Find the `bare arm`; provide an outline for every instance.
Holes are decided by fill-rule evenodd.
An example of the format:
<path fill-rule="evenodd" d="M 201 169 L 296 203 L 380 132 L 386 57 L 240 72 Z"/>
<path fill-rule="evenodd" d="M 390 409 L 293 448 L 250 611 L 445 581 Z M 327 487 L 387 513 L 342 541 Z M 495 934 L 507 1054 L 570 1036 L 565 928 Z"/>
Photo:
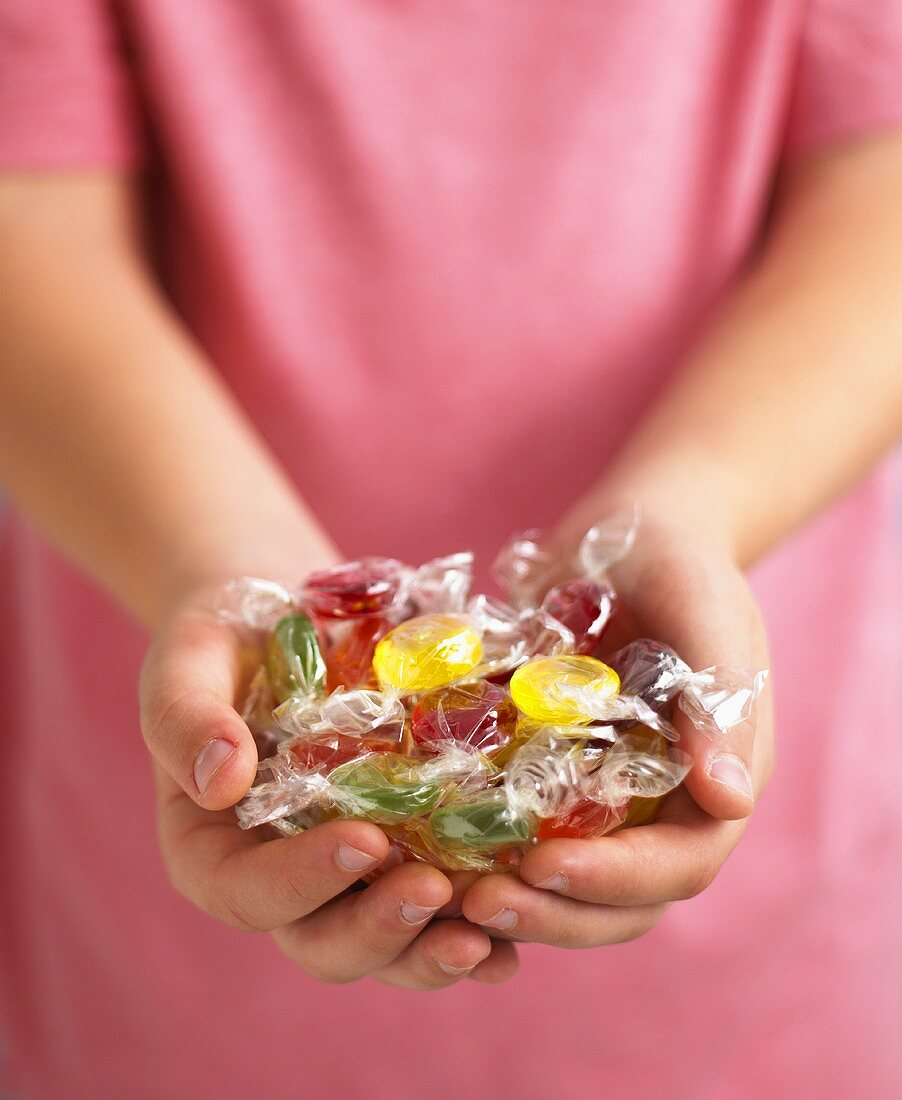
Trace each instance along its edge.
<path fill-rule="evenodd" d="M 50 176 L 0 180 L 0 477 L 16 503 L 71 557 L 111 590 L 118 600 L 150 625 L 182 594 L 200 584 L 249 571 L 294 578 L 334 557 L 333 548 L 213 372 L 155 284 L 141 257 L 128 184 L 113 177 Z"/>
<path fill-rule="evenodd" d="M 808 158 L 785 171 L 772 227 L 761 254 L 679 376 L 648 415 L 593 494 L 579 504 L 572 522 L 576 528 L 612 498 L 641 499 L 653 510 L 690 522 L 724 545 L 742 566 L 750 563 L 857 480 L 902 431 L 902 134 L 877 137 Z"/>
<path fill-rule="evenodd" d="M 620 629 L 670 643 L 696 669 L 715 664 L 761 668 L 769 663 L 762 620 L 740 570 L 853 483 L 890 444 L 902 426 L 902 135 L 873 139 L 807 159 L 786 172 L 773 226 L 761 254 L 725 303 L 714 325 L 594 490 L 576 506 L 563 525 L 562 538 L 571 542 L 614 503 L 641 501 L 644 518 L 635 548 L 616 570 Z M 519 938 L 573 947 L 611 943 L 641 935 L 655 924 L 673 901 L 692 896 L 709 885 L 742 835 L 745 821 L 773 768 L 773 727 L 768 692 L 758 705 L 756 720 L 719 741 L 708 740 L 678 717 L 682 745 L 696 761 L 684 787 L 667 798 L 655 823 L 591 841 L 550 840 L 528 852 L 518 878 L 491 875 L 472 886 L 463 903 L 467 918 Z"/>
<path fill-rule="evenodd" d="M 902 221 L 897 198 L 902 177 L 902 140 L 877 139 L 803 163 L 787 174 L 780 207 L 766 247 L 677 381 L 657 404 L 597 487 L 571 514 L 564 529 L 575 534 L 616 501 L 639 499 L 650 522 L 618 581 L 636 629 L 674 644 L 691 664 L 764 665 L 768 660 L 760 618 L 738 570 L 841 491 L 887 446 L 898 428 L 902 324 L 896 303 L 902 286 Z M 150 330 L 149 345 L 172 329 L 190 384 L 209 396 L 206 455 L 193 490 L 182 498 L 184 465 L 173 453 L 173 441 L 197 426 L 197 416 L 170 409 L 174 430 L 168 446 L 157 431 L 127 432 L 132 420 L 146 414 L 144 397 L 127 390 L 117 414 L 84 435 L 68 414 L 58 388 L 13 371 L 8 395 L 19 405 L 0 457 L 14 494 L 59 542 L 111 583 L 120 598 L 152 621 L 177 593 L 208 577 L 250 569 L 281 571 L 285 553 L 295 562 L 301 548 L 313 546 L 312 558 L 332 552 L 268 460 L 170 318 L 161 326 L 147 317 L 148 298 L 161 308 L 142 274 L 134 308 L 144 319 L 124 329 L 105 361 L 113 373 L 133 357 L 133 332 Z M 705 886 L 739 838 L 743 824 L 772 767 L 772 730 L 766 700 L 757 727 L 730 745 L 706 745 L 684 728 L 684 743 L 697 758 L 685 791 L 677 792 L 659 824 L 595 842 L 550 841 L 531 852 L 522 866 L 522 881 L 492 875 L 476 884 L 464 899 L 467 918 L 504 932 L 491 916 L 514 911 L 516 936 L 577 946 L 629 938 L 651 926 L 669 902 Z M 185 792 L 205 806 L 227 805 L 241 782 L 242 739 L 226 702 L 230 682 L 222 676 L 209 710 L 180 726 L 170 713 L 149 738 Z M 132 490 L 147 462 L 121 481 L 115 471 L 79 466 L 81 451 L 105 447 L 108 433 L 120 450 L 165 451 L 143 495 L 150 521 L 131 518 L 140 528 L 124 546 L 140 557 L 145 538 L 160 551 L 140 570 L 109 542 L 118 512 L 136 506 Z M 174 695 L 171 655 L 189 649 L 212 658 L 221 642 L 190 618 L 165 629 L 151 662 L 156 703 Z M 43 337 L 33 293 L 41 286 L 51 237 L 27 237 L 32 290 L 11 320 L 12 346 L 26 363 Z M 93 533 L 56 497 L 69 463 L 90 481 L 96 471 L 109 511 Z M 234 509 L 232 488 L 211 492 L 207 480 L 227 472 L 237 436 L 267 487 L 249 477 L 248 511 Z M 192 784 L 192 764 L 217 726 L 238 748 L 206 791 Z M 78 330 L 82 308 L 97 321 L 96 296 L 72 287 L 77 263 L 64 279 L 71 302 L 51 350 Z M 88 350 L 63 374 L 76 390 L 104 357 Z M 263 562 L 245 540 L 245 530 L 269 531 L 273 558 Z M 59 426 L 62 440 L 41 457 L 34 441 Z M 101 287 L 124 276 L 111 250 Z M 87 404 L 108 400 L 104 372 L 100 378 Z M 143 371 L 144 386 L 155 391 L 152 356 Z M 238 890 L 223 883 L 211 911 Z M 437 981 L 432 973 L 419 957 L 418 981 Z M 505 964 L 493 952 L 480 967 Z M 97 494 L 74 487 L 90 505 Z M 526 883 L 548 884 L 544 896 Z M 168 499 L 175 483 L 182 505 Z M 127 248 L 121 229 L 114 248 Z M 548 890 L 565 895 L 557 907 Z M 179 813 L 195 809 L 181 799 Z"/>
<path fill-rule="evenodd" d="M 240 664 L 236 638 L 205 609 L 206 589 L 225 577 L 248 572 L 294 579 L 334 558 L 334 549 L 155 287 L 138 248 L 127 183 L 114 178 L 57 176 L 0 180 L 0 476 L 21 510 L 156 632 L 142 675 L 142 728 L 156 765 L 161 846 L 176 887 L 209 913 L 241 929 L 272 932 L 281 949 L 308 973 L 329 981 L 348 981 L 371 973 L 387 983 L 435 989 L 471 975 L 482 981 L 502 981 L 516 970 L 516 952 L 462 921 L 428 922 L 451 897 L 451 884 L 439 871 L 420 865 L 394 868 L 368 890 L 348 895 L 347 888 L 386 857 L 389 842 L 379 828 L 363 821 L 334 821 L 296 837 L 267 841 L 239 830 L 231 807 L 254 778 L 257 756 L 249 731 L 233 708 Z"/>

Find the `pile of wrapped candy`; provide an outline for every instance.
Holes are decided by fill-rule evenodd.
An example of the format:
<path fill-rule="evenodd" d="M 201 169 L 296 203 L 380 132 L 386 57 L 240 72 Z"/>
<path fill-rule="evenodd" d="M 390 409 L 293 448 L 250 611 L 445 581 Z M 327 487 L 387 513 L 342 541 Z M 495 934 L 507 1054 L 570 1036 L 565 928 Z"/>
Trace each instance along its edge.
<path fill-rule="evenodd" d="M 528 845 L 553 837 L 594 837 L 652 820 L 661 798 L 680 784 L 691 766 L 671 722 L 676 705 L 699 728 L 716 737 L 748 718 L 766 673 L 715 667 L 694 672 L 670 647 L 649 639 L 634 640 L 600 660 L 596 654 L 618 602 L 607 572 L 633 545 L 637 517 L 619 513 L 586 533 L 574 562 L 564 562 L 537 531 L 514 538 L 494 564 L 504 599 L 471 594 L 472 554 L 456 554 L 415 568 L 385 557 L 364 559 L 310 575 L 295 588 L 249 577 L 231 582 L 222 591 L 218 613 L 242 632 L 248 652 L 258 655 L 242 713 L 255 737 L 261 757 L 256 782 L 236 810 L 242 828 L 269 825 L 288 836 L 335 817 L 363 818 L 380 825 L 389 837 L 393 856 L 382 867 L 404 860 L 423 860 L 448 870 L 515 866 Z"/>

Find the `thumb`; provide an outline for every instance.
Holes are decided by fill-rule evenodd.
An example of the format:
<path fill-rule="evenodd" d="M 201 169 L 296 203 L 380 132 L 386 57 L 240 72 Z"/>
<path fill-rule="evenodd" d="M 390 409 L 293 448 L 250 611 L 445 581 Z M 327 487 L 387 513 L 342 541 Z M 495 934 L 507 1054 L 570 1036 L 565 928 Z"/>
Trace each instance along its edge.
<path fill-rule="evenodd" d="M 772 744 L 769 697 L 754 705 L 765 683 L 767 658 L 766 641 L 754 608 L 740 593 L 736 599 L 698 601 L 687 607 L 673 645 L 693 671 L 680 697 L 674 722 L 679 736 L 679 746 L 692 757 L 694 765 L 684 783 L 697 804 L 714 818 L 735 819 L 749 816 L 771 768 Z"/>
<path fill-rule="evenodd" d="M 683 709 L 684 695 L 675 722 L 681 748 L 691 756 L 694 766 L 685 779 L 685 785 L 698 805 L 712 816 L 723 819 L 735 819 L 748 816 L 752 811 L 759 788 L 756 782 L 757 771 L 755 767 L 756 723 L 751 716 L 729 730 L 719 730 L 706 714 L 700 713 L 693 707 L 688 715 Z"/>
<path fill-rule="evenodd" d="M 230 627 L 200 610 L 178 612 L 163 629 L 152 645 L 142 669 L 140 688 L 141 722 L 143 737 L 154 759 L 197 804 L 212 811 L 236 804 L 254 781 L 258 756 L 250 731 L 232 705 L 239 680 L 239 652 L 237 639 Z"/>

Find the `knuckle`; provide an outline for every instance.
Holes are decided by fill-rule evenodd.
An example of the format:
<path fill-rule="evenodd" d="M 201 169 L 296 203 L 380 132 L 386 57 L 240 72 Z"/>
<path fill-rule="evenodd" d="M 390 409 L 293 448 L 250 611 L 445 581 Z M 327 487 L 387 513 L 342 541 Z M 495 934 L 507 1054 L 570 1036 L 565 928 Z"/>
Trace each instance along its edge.
<path fill-rule="evenodd" d="M 517 942 L 535 942 L 556 948 L 569 950 L 584 948 L 592 945 L 581 922 L 577 920 L 558 919 L 550 920 L 546 919 L 540 929 L 530 929 L 531 934 L 517 934 Z"/>
<path fill-rule="evenodd" d="M 711 886 L 717 874 L 717 868 L 705 862 L 701 862 L 692 868 L 678 893 L 678 900 L 688 900 L 701 894 Z"/>
<path fill-rule="evenodd" d="M 228 895 L 218 895 L 208 899 L 208 904 L 204 908 L 222 922 L 239 931 L 252 934 L 258 934 L 270 930 L 242 903 L 237 899 Z"/>
<path fill-rule="evenodd" d="M 658 848 L 650 844 L 632 844 L 619 849 L 618 858 L 610 860 L 604 871 L 604 900 L 609 905 L 635 905 L 637 898 L 648 891 L 650 883 L 658 882 L 666 869 L 663 865 L 663 858 Z"/>
<path fill-rule="evenodd" d="M 306 870 L 289 864 L 279 879 L 279 888 L 286 904 L 298 918 L 305 916 L 318 909 L 325 899 L 315 898 Z"/>
<path fill-rule="evenodd" d="M 203 876 L 190 879 L 187 884 L 186 896 L 212 917 L 239 931 L 256 934 L 270 930 L 271 926 L 266 925 L 259 914 L 255 912 L 253 904 L 242 896 L 242 892 L 227 876 L 228 860 L 224 860 L 212 872 L 206 871 Z"/>
<path fill-rule="evenodd" d="M 626 847 L 621 851 L 619 859 L 611 861 L 611 865 L 605 868 L 603 883 L 606 903 L 616 905 L 629 905 L 634 897 L 641 892 L 645 883 L 655 880 L 661 874 L 660 857 L 654 850 L 644 846 L 638 846 L 631 849 Z"/>
<path fill-rule="evenodd" d="M 148 704 L 142 717 L 141 727 L 145 742 L 151 751 L 162 746 L 166 747 L 180 742 L 196 722 L 200 711 L 199 702 L 195 694 L 189 691 L 181 691 L 173 697 L 164 695 L 158 700 Z"/>
<path fill-rule="evenodd" d="M 383 915 L 374 919 L 371 917 L 358 921 L 357 937 L 360 948 L 366 956 L 380 960 L 396 956 L 406 944 L 405 927 L 401 923 L 400 916 Z"/>
<path fill-rule="evenodd" d="M 630 874 L 624 869 L 620 869 L 604 882 L 604 890 L 608 904 L 616 905 L 625 904 L 634 892 L 635 884 Z"/>

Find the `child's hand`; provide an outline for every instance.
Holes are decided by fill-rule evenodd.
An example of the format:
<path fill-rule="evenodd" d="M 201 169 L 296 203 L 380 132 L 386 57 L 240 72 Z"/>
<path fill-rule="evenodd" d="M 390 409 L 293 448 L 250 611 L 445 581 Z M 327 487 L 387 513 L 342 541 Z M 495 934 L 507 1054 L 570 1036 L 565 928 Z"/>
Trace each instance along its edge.
<path fill-rule="evenodd" d="M 652 929 L 672 902 L 696 895 L 710 884 L 745 830 L 746 818 L 773 770 L 773 731 L 769 691 L 757 702 L 755 718 L 716 744 L 695 730 L 681 713 L 676 720 L 682 748 L 695 758 L 684 786 L 664 800 L 656 822 L 594 840 L 551 839 L 526 854 L 519 873 L 491 875 L 478 879 L 464 895 L 463 914 L 495 935 L 568 947 L 589 947 L 631 940 Z M 760 615 L 744 579 L 723 551 L 713 548 L 685 529 L 644 516 L 636 546 L 615 571 L 614 582 L 619 597 L 613 648 L 639 635 L 669 643 L 696 670 L 715 664 L 760 669 L 768 666 L 767 647 Z"/>
<path fill-rule="evenodd" d="M 503 982 L 517 970 L 514 945 L 489 939 L 485 932 L 461 920 L 428 921 L 453 896 L 450 881 L 438 870 L 417 863 L 394 868 L 365 890 L 346 891 L 387 856 L 388 840 L 378 826 L 360 821 L 332 821 L 292 838 L 264 839 L 259 831 L 242 832 L 231 809 L 253 782 L 258 755 L 249 730 L 232 706 L 238 679 L 238 646 L 233 632 L 207 613 L 200 597 L 175 613 L 159 632 L 145 663 L 141 681 L 142 729 L 156 766 L 160 842 L 171 881 L 185 896 L 213 916 L 242 931 L 271 932 L 279 947 L 309 975 L 328 982 L 348 982 L 370 974 L 388 983 L 419 989 L 440 989 L 468 976 L 487 982 Z"/>

